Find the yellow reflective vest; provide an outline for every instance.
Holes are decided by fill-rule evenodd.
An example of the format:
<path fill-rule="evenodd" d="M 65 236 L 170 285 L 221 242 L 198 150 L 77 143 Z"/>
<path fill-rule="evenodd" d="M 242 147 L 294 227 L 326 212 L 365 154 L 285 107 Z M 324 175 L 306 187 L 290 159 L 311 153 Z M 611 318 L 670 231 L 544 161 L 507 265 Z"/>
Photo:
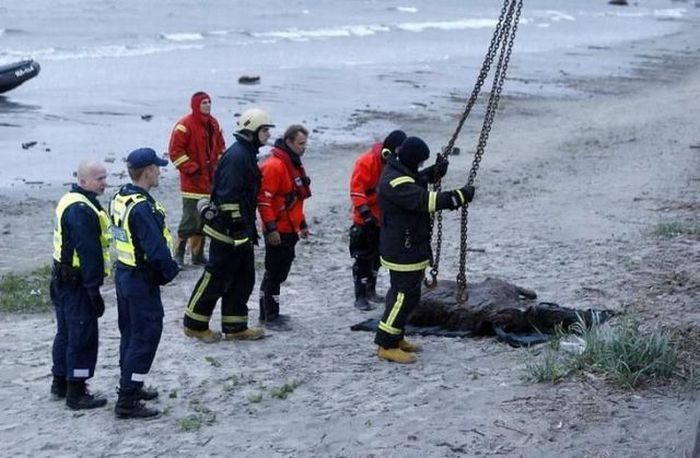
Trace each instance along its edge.
<path fill-rule="evenodd" d="M 53 240 L 54 248 L 53 259 L 59 263 L 62 261 L 61 256 L 63 245 L 62 220 L 63 214 L 69 206 L 78 203 L 82 203 L 95 212 L 99 222 L 100 228 L 100 240 L 104 264 L 104 275 L 107 276 L 111 274 L 111 262 L 109 250 L 112 238 L 110 228 L 110 219 L 107 213 L 103 210 L 98 208 L 83 194 L 76 192 L 68 192 L 59 201 L 55 211 L 55 225 L 53 235 Z M 72 267 L 77 268 L 80 266 L 80 261 L 77 251 L 73 249 L 71 264 Z"/>
<path fill-rule="evenodd" d="M 113 224 L 112 228 L 114 237 L 118 261 L 128 266 L 134 267 L 138 267 L 138 260 L 136 254 L 136 250 L 133 241 L 133 235 L 129 223 L 129 217 L 132 210 L 136 204 L 149 200 L 143 194 L 133 193 L 135 194 L 122 195 L 118 193 L 113 196 L 110 206 L 110 214 Z M 166 241 L 168 247 L 172 252 L 172 237 L 167 225 L 163 224 L 163 236 Z M 166 214 L 165 210 L 160 202 L 155 202 L 155 209 L 165 220 Z"/>

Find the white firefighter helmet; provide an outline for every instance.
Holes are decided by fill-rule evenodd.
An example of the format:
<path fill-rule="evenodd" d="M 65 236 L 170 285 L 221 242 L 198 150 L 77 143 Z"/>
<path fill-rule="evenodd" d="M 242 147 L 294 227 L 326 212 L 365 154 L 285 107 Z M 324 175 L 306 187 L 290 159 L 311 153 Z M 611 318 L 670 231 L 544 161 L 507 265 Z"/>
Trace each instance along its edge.
<path fill-rule="evenodd" d="M 258 108 L 251 108 L 242 113 L 237 122 L 238 132 L 245 131 L 255 132 L 262 127 L 274 127 L 274 126 L 268 113 Z"/>

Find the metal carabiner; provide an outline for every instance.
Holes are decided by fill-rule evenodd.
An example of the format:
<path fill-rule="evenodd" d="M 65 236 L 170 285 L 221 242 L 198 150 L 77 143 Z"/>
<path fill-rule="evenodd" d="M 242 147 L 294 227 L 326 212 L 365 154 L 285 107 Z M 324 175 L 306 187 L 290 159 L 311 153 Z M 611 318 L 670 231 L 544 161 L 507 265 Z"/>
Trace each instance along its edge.
<path fill-rule="evenodd" d="M 438 282 L 437 279 L 438 272 L 434 269 L 431 269 L 430 273 L 431 279 L 430 281 L 426 276 L 424 279 L 424 284 L 428 289 L 432 289 L 436 287 Z"/>
<path fill-rule="evenodd" d="M 458 304 L 464 304 L 468 299 L 468 295 L 466 286 L 462 286 L 460 285 L 457 292 L 456 296 L 456 300 Z"/>

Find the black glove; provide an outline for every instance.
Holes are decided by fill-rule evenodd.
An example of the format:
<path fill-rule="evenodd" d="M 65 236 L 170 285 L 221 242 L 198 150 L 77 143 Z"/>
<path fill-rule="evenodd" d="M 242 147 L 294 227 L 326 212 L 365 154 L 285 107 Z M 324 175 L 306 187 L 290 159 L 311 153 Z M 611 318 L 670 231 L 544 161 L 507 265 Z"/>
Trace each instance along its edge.
<path fill-rule="evenodd" d="M 457 190 L 453 191 L 458 197 L 461 201 L 462 205 L 472 201 L 475 193 L 475 187 L 468 185 L 466 185 L 461 188 Z"/>
<path fill-rule="evenodd" d="M 420 173 L 428 183 L 434 183 L 438 181 L 446 175 L 449 163 L 445 158 L 437 163 L 422 170 Z"/>
<path fill-rule="evenodd" d="M 441 192 L 438 199 L 440 203 L 438 209 L 445 209 L 455 210 L 465 205 L 473 199 L 475 188 L 466 184 L 464 187 L 450 191 Z"/>
<path fill-rule="evenodd" d="M 98 318 L 102 317 L 105 311 L 105 306 L 104 301 L 98 289 L 95 291 L 89 291 L 88 294 L 92 305 Z"/>
<path fill-rule="evenodd" d="M 361 205 L 358 209 L 360 214 L 363 219 L 365 226 L 377 226 L 377 220 L 373 215 L 369 206 L 365 205 Z"/>

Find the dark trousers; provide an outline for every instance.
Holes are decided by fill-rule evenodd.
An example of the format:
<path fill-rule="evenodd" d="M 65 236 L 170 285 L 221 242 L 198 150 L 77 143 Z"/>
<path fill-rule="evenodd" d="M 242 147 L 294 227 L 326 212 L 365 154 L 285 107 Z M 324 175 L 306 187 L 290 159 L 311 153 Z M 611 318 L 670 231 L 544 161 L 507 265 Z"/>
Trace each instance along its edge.
<path fill-rule="evenodd" d="M 200 214 L 196 207 L 199 199 L 194 198 L 182 197 L 183 207 L 182 214 L 177 233 L 180 239 L 186 239 L 194 235 L 202 235 L 202 223 Z"/>
<path fill-rule="evenodd" d="M 121 336 L 120 345 L 120 365 L 121 371 L 120 390 L 129 391 L 142 387 L 146 375 L 150 370 L 155 357 L 162 333 L 164 312 L 160 294 L 160 287 L 146 270 L 132 269 L 118 266 L 115 275 L 118 311 L 118 324 Z"/>
<path fill-rule="evenodd" d="M 55 278 L 50 284 L 50 295 L 55 309 L 57 329 L 53 344 L 52 353 L 53 364 L 52 369 L 52 374 L 58 377 L 64 377 L 69 380 L 82 380 L 90 378 L 94 375 L 98 352 L 98 318 L 85 289 L 80 285 L 60 286 Z"/>
<path fill-rule="evenodd" d="M 353 271 L 353 277 L 356 282 L 360 281 L 365 283 L 370 282 L 376 278 L 378 270 L 380 266 L 379 243 L 379 227 L 354 224 L 350 229 L 350 241 L 349 248 L 351 256 L 354 258 Z"/>
<path fill-rule="evenodd" d="M 247 329 L 248 315 L 247 303 L 254 287 L 255 279 L 254 253 L 252 243 L 247 243 L 238 247 L 211 239 L 208 262 L 202 275 L 196 284 L 186 309 L 183 323 L 185 327 L 195 330 L 203 331 L 209 329 L 209 322 L 217 302 L 221 297 L 222 332 L 227 333 L 239 332 Z"/>
<path fill-rule="evenodd" d="M 279 315 L 279 297 L 281 285 L 287 278 L 291 268 L 295 255 L 295 247 L 299 239 L 297 233 L 280 233 L 281 240 L 281 244 L 276 246 L 265 243 L 265 271 L 260 289 L 263 302 L 260 312 L 264 314 L 263 319 L 273 319 Z"/>
<path fill-rule="evenodd" d="M 375 338 L 375 343 L 386 348 L 398 348 L 399 341 L 404 338 L 404 329 L 409 316 L 419 303 L 421 296 L 421 284 L 424 277 L 424 270 L 404 272 L 390 270 L 390 288 L 386 296 L 386 307 L 378 328 Z"/>

